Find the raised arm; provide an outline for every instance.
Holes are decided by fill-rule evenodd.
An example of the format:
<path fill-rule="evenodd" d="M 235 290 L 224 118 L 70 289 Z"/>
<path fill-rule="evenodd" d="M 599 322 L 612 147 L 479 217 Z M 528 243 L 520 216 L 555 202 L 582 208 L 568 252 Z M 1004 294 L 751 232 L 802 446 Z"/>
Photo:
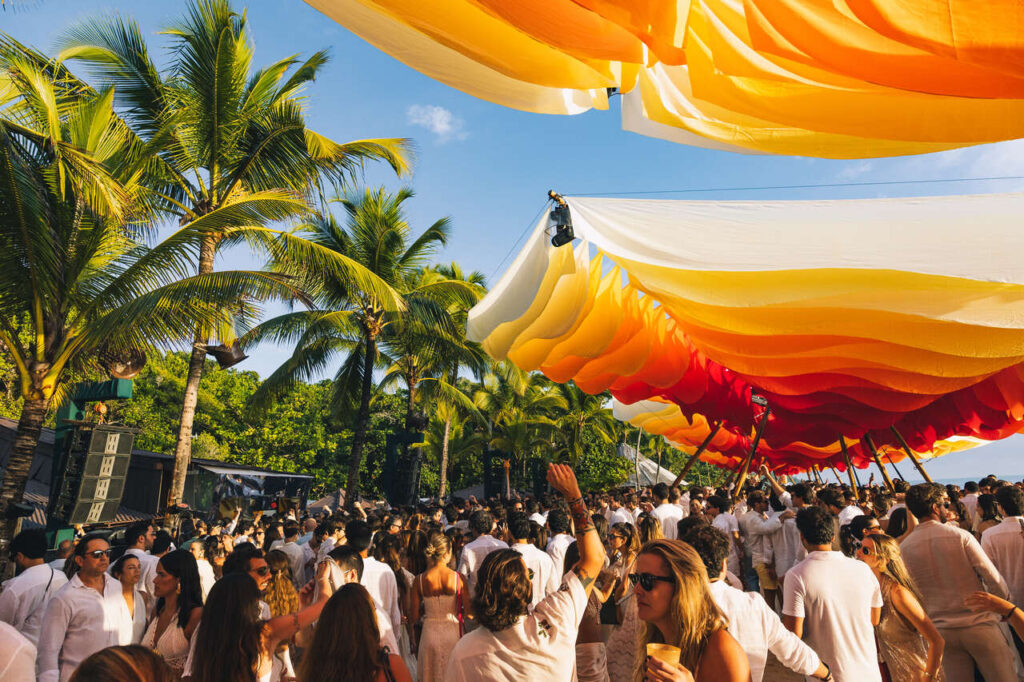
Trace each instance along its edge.
<path fill-rule="evenodd" d="M 589 597 L 593 589 L 595 580 L 604 565 L 605 553 L 578 485 L 575 475 L 569 466 L 551 463 L 549 468 L 546 480 L 565 497 L 574 524 L 577 541 L 580 553 L 580 560 L 573 569 Z"/>
<path fill-rule="evenodd" d="M 765 464 L 762 464 L 760 468 L 761 473 L 770 483 L 773 491 L 777 496 L 781 496 L 787 491 L 779 484 Z"/>

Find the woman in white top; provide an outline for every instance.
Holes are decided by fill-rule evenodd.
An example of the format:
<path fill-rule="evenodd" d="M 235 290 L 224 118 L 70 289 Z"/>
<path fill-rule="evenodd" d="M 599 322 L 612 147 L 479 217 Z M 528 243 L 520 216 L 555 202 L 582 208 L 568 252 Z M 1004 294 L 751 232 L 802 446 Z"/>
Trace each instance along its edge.
<path fill-rule="evenodd" d="M 138 644 L 141 640 L 145 630 L 150 606 L 147 595 L 139 590 L 139 583 L 141 575 L 141 564 L 139 558 L 129 554 L 125 554 L 113 565 L 110 572 L 113 577 L 121 582 L 124 598 L 133 621 L 132 644 Z"/>
<path fill-rule="evenodd" d="M 499 549 L 487 555 L 480 566 L 472 607 L 473 614 L 482 626 L 461 638 L 451 653 L 445 679 L 454 682 L 569 680 L 572 676 L 577 635 L 594 583 L 604 564 L 605 553 L 572 471 L 566 465 L 550 464 L 547 477 L 548 482 L 565 497 L 575 524 L 577 541 L 580 547 L 580 561 L 564 579 L 563 586 L 540 602 L 532 613 L 528 612 L 532 597 L 532 584 L 522 554 L 510 549 Z"/>
<path fill-rule="evenodd" d="M 196 561 L 192 554 L 184 550 L 177 550 L 167 554 L 158 562 L 154 579 L 154 595 L 158 600 L 153 618 L 142 640 L 143 645 L 158 652 L 176 673 L 181 674 L 189 651 L 190 639 L 198 626 L 202 613 L 202 590 Z"/>

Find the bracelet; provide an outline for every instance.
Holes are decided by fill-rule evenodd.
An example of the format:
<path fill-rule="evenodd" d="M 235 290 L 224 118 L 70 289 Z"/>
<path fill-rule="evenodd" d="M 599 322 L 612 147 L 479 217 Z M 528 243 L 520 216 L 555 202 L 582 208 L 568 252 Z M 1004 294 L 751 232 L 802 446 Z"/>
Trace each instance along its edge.
<path fill-rule="evenodd" d="M 1002 618 L 1002 621 L 1007 621 L 1013 616 L 1014 612 L 1018 610 L 1018 608 L 1015 604 Z"/>
<path fill-rule="evenodd" d="M 567 505 L 571 507 L 573 505 L 578 502 L 579 502 L 583 501 L 583 497 L 581 496 L 571 500 L 567 501 Z"/>
<path fill-rule="evenodd" d="M 825 666 L 826 670 L 826 677 L 822 678 L 823 682 L 832 682 L 833 678 L 830 667 L 823 661 L 820 663 Z"/>

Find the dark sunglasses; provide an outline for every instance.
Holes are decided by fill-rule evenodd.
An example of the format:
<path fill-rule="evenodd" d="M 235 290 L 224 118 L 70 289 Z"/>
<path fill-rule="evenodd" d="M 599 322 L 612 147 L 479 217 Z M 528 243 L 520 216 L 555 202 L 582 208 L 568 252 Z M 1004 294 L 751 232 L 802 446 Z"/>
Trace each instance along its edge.
<path fill-rule="evenodd" d="M 656 582 L 664 582 L 673 584 L 677 581 L 671 577 L 659 576 L 647 573 L 635 573 L 629 575 L 630 582 L 633 586 L 640 585 L 644 591 L 653 591 Z"/>
<path fill-rule="evenodd" d="M 873 550 L 872 550 L 866 546 L 861 545 L 858 550 L 863 556 L 870 556 L 874 554 Z"/>
<path fill-rule="evenodd" d="M 263 566 L 252 570 L 258 575 L 261 576 L 266 576 L 270 574 L 270 570 L 267 566 Z"/>
<path fill-rule="evenodd" d="M 104 556 L 109 557 L 111 553 L 110 548 L 105 550 L 95 550 L 90 552 L 86 552 L 85 555 L 97 560 Z"/>

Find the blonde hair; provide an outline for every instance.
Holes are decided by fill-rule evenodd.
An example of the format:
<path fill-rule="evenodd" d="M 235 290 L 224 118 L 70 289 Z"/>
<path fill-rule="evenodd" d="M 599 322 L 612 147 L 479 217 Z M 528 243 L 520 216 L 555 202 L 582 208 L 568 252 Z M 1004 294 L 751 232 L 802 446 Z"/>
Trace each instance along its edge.
<path fill-rule="evenodd" d="M 430 566 L 436 565 L 441 562 L 444 557 L 452 553 L 452 544 L 450 539 L 443 533 L 439 531 L 432 531 L 428 537 L 424 552 Z"/>
<path fill-rule="evenodd" d="M 897 540 L 888 535 L 882 534 L 865 535 L 864 540 L 871 540 L 875 547 L 876 557 L 879 572 L 911 592 L 918 602 L 922 602 L 922 596 L 920 592 L 903 561 Z"/>
<path fill-rule="evenodd" d="M 664 539 L 664 536 L 660 520 L 646 513 L 640 516 L 637 529 L 641 543 L 646 544 L 660 539 Z"/>
<path fill-rule="evenodd" d="M 728 626 L 727 620 L 716 604 L 709 590 L 706 568 L 698 553 L 690 545 L 678 540 L 659 539 L 645 544 L 640 551 L 641 555 L 648 554 L 660 557 L 668 568 L 675 581 L 675 592 L 670 605 L 670 613 L 679 630 L 678 642 L 665 642 L 659 630 L 652 623 L 645 623 L 639 642 L 639 648 L 636 659 L 639 663 L 633 676 L 637 682 L 643 679 L 647 644 L 656 642 L 674 645 L 680 649 L 680 663 L 693 672 L 697 670 L 710 636 Z"/>

